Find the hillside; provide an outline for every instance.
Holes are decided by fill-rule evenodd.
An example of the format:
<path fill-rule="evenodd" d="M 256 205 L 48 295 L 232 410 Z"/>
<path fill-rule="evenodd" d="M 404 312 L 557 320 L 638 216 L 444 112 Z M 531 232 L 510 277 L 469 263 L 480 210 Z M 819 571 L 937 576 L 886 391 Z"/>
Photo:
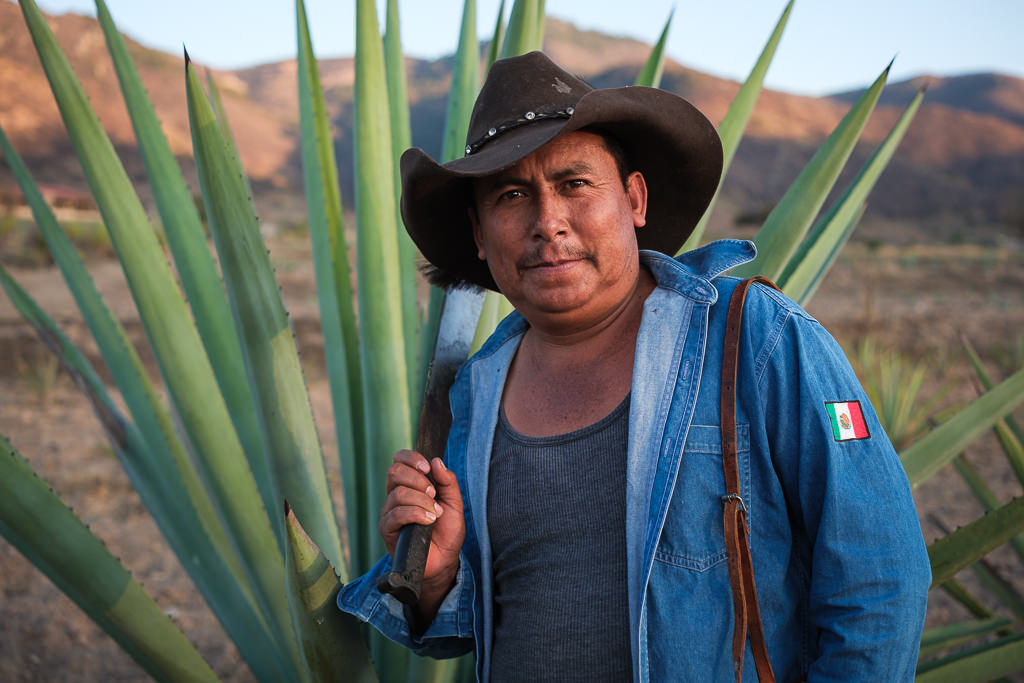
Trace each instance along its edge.
<path fill-rule="evenodd" d="M 986 239 L 1008 233 L 1020 238 L 1024 224 L 1024 80 L 994 73 L 951 77 L 923 77 L 889 85 L 845 174 L 849 179 L 864 162 L 920 86 L 929 83 L 927 98 L 898 154 L 872 196 L 866 219 L 910 221 L 930 227 L 905 239 L 977 237 L 973 230 L 985 228 Z M 246 167 L 252 177 L 261 213 L 276 220 L 300 220 L 303 212 L 296 97 L 296 65 L 293 60 L 239 70 L 214 72 Z M 738 215 L 757 215 L 773 205 L 847 109 L 857 92 L 817 98 L 767 91 L 763 92 L 723 189 L 723 211 Z M 78 188 L 85 186 L 16 3 L 0 1 L 0 123 L 40 181 Z M 51 24 L 134 179 L 144 178 L 128 118 L 117 91 L 117 83 L 98 24 L 91 18 L 70 14 L 51 17 Z M 631 83 L 651 49 L 642 42 L 579 30 L 564 22 L 549 19 L 544 48 L 555 59 L 600 87 Z M 180 56 L 153 51 L 129 40 L 130 48 L 173 148 L 195 186 Z M 414 143 L 432 153 L 438 150 L 450 75 L 450 60 L 422 61 L 409 59 L 408 70 Z M 323 60 L 320 65 L 333 124 L 345 200 L 352 197 L 351 104 L 354 74 L 352 58 Z M 739 84 L 704 74 L 668 60 L 661 86 L 690 99 L 716 123 L 723 117 Z M 0 163 L 0 195 L 10 192 L 11 173 Z M 876 76 L 865 66 L 865 83 Z"/>

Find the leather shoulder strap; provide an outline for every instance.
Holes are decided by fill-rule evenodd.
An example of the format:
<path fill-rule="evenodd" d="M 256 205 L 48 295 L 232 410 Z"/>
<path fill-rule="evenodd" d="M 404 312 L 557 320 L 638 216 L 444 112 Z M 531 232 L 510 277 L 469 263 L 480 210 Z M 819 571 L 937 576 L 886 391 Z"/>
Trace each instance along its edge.
<path fill-rule="evenodd" d="M 736 683 L 741 682 L 746 639 L 749 628 L 751 646 L 759 682 L 775 681 L 767 650 L 754 581 L 745 506 L 740 485 L 737 449 L 736 404 L 736 383 L 743 308 L 748 289 L 753 282 L 758 282 L 777 290 L 777 286 L 766 278 L 755 277 L 741 281 L 735 289 L 730 300 L 724 340 L 721 387 L 721 422 L 723 467 L 726 489 L 723 499 L 723 524 L 728 556 L 728 565 L 734 614 L 734 627 L 732 643 L 732 658 Z"/>

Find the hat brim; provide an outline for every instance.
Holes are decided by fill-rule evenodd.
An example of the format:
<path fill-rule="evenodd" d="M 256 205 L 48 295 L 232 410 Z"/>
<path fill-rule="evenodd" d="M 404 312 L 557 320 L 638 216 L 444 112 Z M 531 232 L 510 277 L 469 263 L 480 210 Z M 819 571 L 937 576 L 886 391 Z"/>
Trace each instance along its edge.
<path fill-rule="evenodd" d="M 425 258 L 435 267 L 459 279 L 493 290 L 498 289 L 485 262 L 477 258 L 468 211 L 473 202 L 471 180 L 505 170 L 561 135 L 587 128 L 612 135 L 624 148 L 631 169 L 643 173 L 648 191 L 647 224 L 637 232 L 638 247 L 673 254 L 684 244 L 708 206 L 718 186 L 722 167 L 722 146 L 717 131 L 697 109 L 678 96 L 653 88 L 635 86 L 591 91 L 580 99 L 571 118 L 540 121 L 506 131 L 471 155 L 440 165 L 419 148 L 408 149 L 401 158 L 402 191 L 401 210 L 407 231 Z"/>

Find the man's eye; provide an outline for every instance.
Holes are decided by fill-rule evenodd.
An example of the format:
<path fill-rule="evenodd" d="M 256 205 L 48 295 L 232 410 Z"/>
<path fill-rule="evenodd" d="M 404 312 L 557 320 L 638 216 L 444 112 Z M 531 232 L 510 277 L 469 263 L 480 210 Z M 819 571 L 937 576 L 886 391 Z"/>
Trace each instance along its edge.
<path fill-rule="evenodd" d="M 500 194 L 498 198 L 500 202 L 501 201 L 516 199 L 523 197 L 524 193 L 518 189 L 511 189 L 513 190 L 508 190 Z"/>
<path fill-rule="evenodd" d="M 576 189 L 581 188 L 587 185 L 587 181 L 583 179 L 579 178 L 575 178 L 567 181 L 567 185 L 569 188 Z"/>

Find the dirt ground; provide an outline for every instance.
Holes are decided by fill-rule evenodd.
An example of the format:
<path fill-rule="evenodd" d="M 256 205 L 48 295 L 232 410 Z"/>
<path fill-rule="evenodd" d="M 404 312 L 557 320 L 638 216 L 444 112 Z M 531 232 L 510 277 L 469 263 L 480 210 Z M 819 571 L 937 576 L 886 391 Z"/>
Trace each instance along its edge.
<path fill-rule="evenodd" d="M 882 348 L 891 348 L 932 363 L 924 397 L 944 386 L 952 387 L 946 402 L 969 400 L 975 393 L 970 370 L 959 347 L 960 335 L 968 335 L 994 372 L 1003 376 L 1024 333 L 1024 274 L 1021 245 L 979 247 L 967 245 L 894 248 L 852 244 L 808 307 L 850 350 L 867 334 Z M 64 374 L 50 375 L 54 367 L 41 343 L 0 295 L 0 429 L 155 598 L 225 681 L 248 681 L 251 675 L 171 554 L 110 451 L 88 405 Z M 0 681 L 145 681 L 144 672 L 8 543 L 0 539 Z M 270 248 L 299 342 L 334 490 L 340 491 L 309 251 L 305 241 L 292 237 L 276 239 Z M 953 529 L 978 517 L 982 511 L 956 473 L 947 467 L 915 492 L 925 536 L 928 541 L 942 535 L 934 519 Z M 52 267 L 13 267 L 11 272 L 94 361 L 98 357 L 57 270 Z M 968 457 L 1004 503 L 1022 493 L 993 438 L 985 437 L 969 448 Z M 101 291 L 137 342 L 144 338 L 117 264 L 102 259 L 89 265 Z M 928 626 L 968 619 L 965 611 L 936 590 L 931 599 Z M 1003 573 L 1024 590 L 1019 559 L 1002 549 L 989 557 Z M 974 588 L 979 584 L 966 571 L 962 578 Z M 978 588 L 985 601 L 994 606 L 992 595 Z M 157 371 L 149 356 L 144 354 L 154 379 Z"/>

